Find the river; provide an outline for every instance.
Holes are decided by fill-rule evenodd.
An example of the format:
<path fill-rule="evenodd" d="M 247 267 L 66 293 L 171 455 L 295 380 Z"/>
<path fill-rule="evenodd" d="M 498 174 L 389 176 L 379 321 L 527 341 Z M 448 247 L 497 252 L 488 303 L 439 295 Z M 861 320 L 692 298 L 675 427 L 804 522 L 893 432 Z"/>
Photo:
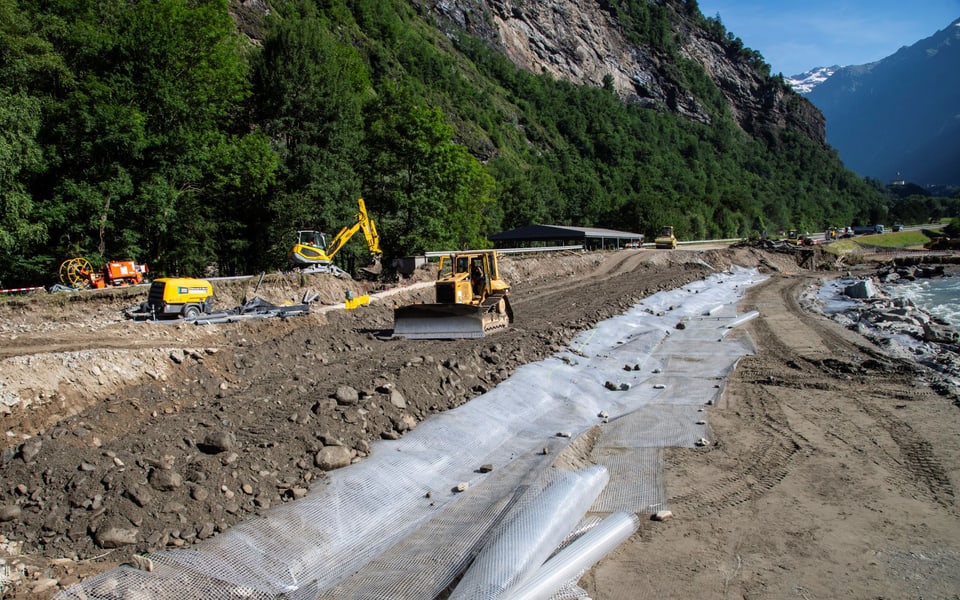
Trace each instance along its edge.
<path fill-rule="evenodd" d="M 960 327 L 960 276 L 956 276 L 925 279 L 885 286 L 887 293 L 894 297 L 900 297 L 911 300 L 917 307 L 932 315 L 939 317 L 954 327 Z"/>

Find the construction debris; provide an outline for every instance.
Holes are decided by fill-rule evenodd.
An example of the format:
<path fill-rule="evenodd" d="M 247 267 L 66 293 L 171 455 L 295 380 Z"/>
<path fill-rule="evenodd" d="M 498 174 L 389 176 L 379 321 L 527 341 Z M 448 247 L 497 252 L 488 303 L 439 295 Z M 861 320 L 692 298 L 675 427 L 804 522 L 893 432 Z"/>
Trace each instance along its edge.
<path fill-rule="evenodd" d="M 298 304 L 284 305 L 276 305 L 268 302 L 260 297 L 256 297 L 240 306 L 230 310 L 211 313 L 203 318 L 198 318 L 194 322 L 199 325 L 234 322 L 244 320 L 278 317 L 284 318 L 303 315 L 309 312 L 310 303 L 305 293 L 304 301 Z"/>

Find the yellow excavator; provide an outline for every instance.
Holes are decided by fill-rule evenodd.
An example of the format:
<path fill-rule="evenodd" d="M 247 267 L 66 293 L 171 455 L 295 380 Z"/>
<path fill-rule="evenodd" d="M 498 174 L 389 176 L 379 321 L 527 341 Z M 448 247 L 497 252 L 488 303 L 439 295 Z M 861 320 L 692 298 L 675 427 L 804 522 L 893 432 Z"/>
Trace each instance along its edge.
<path fill-rule="evenodd" d="M 358 199 L 359 210 L 352 225 L 343 227 L 327 245 L 323 232 L 312 230 L 299 230 L 297 242 L 290 251 L 290 257 L 294 265 L 308 272 L 333 272 L 341 275 L 343 271 L 332 264 L 334 257 L 353 235 L 362 229 L 373 262 L 362 269 L 375 275 L 381 271 L 380 259 L 382 255 L 379 245 L 379 236 L 374 221 L 368 217 L 364 199 Z"/>
<path fill-rule="evenodd" d="M 507 328 L 513 321 L 513 313 L 509 298 L 509 284 L 499 276 L 496 251 L 478 251 L 456 252 L 440 257 L 435 285 L 435 303 L 414 304 L 395 308 L 393 336 L 414 339 L 444 339 L 481 338 L 493 331 Z"/>

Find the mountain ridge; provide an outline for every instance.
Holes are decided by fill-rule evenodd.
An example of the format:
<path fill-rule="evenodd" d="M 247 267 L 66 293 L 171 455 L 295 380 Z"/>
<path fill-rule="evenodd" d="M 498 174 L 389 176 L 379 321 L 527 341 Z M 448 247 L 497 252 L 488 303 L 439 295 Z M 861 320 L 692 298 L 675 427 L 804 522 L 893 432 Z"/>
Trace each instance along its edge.
<path fill-rule="evenodd" d="M 825 116 L 827 123 L 827 141 L 837 150 L 847 166 L 861 175 L 885 181 L 903 178 L 924 185 L 937 184 L 960 185 L 960 141 L 960 115 L 957 108 L 960 102 L 960 18 L 945 28 L 876 62 L 839 68 L 831 77 L 813 88 L 807 97 Z"/>
<path fill-rule="evenodd" d="M 602 85 L 605 77 L 610 76 L 613 87 L 624 100 L 650 107 L 664 105 L 687 118 L 710 125 L 712 117 L 699 98 L 689 92 L 670 66 L 675 57 L 660 49 L 639 45 L 625 36 L 610 3 L 566 0 L 547 0 L 519 7 L 503 0 L 424 0 L 425 9 L 436 17 L 441 27 L 455 26 L 496 46 L 515 64 L 532 73 L 545 73 L 582 85 Z M 693 11 L 690 4 L 664 2 L 661 10 L 672 10 L 670 36 L 677 40 L 679 56 L 698 64 L 713 79 L 738 125 L 751 135 L 763 137 L 788 127 L 795 127 L 818 144 L 826 145 L 825 124 L 821 114 L 786 85 L 771 77 L 769 67 L 758 53 L 744 48 L 741 41 L 725 31 L 719 21 L 704 19 L 712 29 L 701 28 L 699 10 Z M 674 8 L 675 4 L 689 8 Z"/>

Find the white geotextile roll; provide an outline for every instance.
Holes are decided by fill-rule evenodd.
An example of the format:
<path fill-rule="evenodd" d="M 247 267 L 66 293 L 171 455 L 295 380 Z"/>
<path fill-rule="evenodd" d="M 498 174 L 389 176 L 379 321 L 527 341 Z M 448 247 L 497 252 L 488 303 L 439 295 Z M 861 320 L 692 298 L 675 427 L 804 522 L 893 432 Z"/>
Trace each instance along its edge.
<path fill-rule="evenodd" d="M 639 520 L 636 515 L 623 512 L 618 512 L 611 515 L 549 560 L 531 577 L 523 583 L 508 591 L 506 598 L 510 600 L 549 600 L 566 585 L 575 581 L 594 564 L 632 535 L 639 528 Z"/>
<path fill-rule="evenodd" d="M 481 551 L 466 572 L 449 600 L 495 599 L 503 597 L 508 589 L 522 582 L 541 566 L 569 532 L 572 531 L 609 481 L 609 473 L 604 466 L 593 466 L 577 472 L 564 472 L 537 495 L 530 503 L 523 506 L 506 522 L 501 530 Z"/>
<path fill-rule="evenodd" d="M 755 318 L 759 317 L 759 312 L 754 310 L 739 316 L 725 326 L 728 329 L 732 329 Z"/>

